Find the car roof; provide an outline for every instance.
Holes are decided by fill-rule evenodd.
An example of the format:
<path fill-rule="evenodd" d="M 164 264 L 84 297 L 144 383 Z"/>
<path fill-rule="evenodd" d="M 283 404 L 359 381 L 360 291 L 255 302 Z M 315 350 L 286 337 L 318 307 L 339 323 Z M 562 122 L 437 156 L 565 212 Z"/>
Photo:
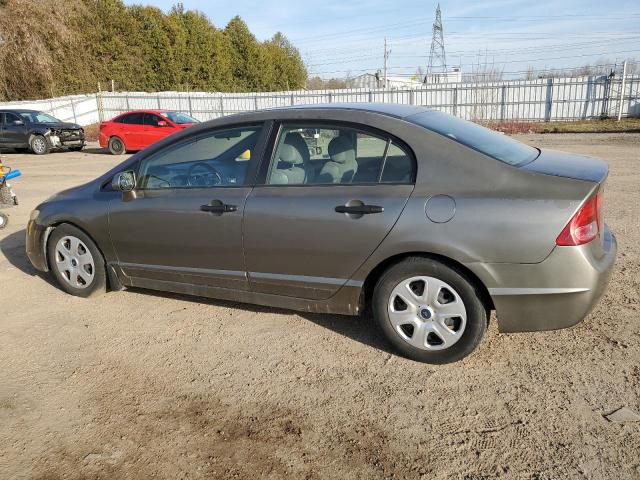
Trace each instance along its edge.
<path fill-rule="evenodd" d="M 4 109 L 0 109 L 0 112 L 4 112 L 23 113 L 45 113 L 43 112 L 38 110 L 26 109 L 16 109 L 2 108 Z"/>
<path fill-rule="evenodd" d="M 355 110 L 381 114 L 397 118 L 404 118 L 413 115 L 426 112 L 433 111 L 433 109 L 424 106 L 414 105 L 406 105 L 391 103 L 372 103 L 340 102 L 335 103 L 307 104 L 273 108 L 268 110 L 274 111 L 293 110 L 310 110 L 314 109 L 331 110 Z"/>
<path fill-rule="evenodd" d="M 172 110 L 167 110 L 147 109 L 140 109 L 136 110 L 132 110 L 124 112 L 116 116 L 118 117 L 124 115 L 135 113 L 148 113 L 161 114 L 164 112 L 168 112 Z"/>

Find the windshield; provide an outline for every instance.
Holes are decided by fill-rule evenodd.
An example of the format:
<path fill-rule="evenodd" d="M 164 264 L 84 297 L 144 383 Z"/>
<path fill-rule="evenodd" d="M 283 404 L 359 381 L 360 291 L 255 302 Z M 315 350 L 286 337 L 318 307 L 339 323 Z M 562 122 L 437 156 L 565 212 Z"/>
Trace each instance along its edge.
<path fill-rule="evenodd" d="M 177 124 L 188 124 L 199 123 L 199 121 L 183 113 L 177 112 L 162 112 L 163 115 L 173 122 Z"/>
<path fill-rule="evenodd" d="M 468 121 L 437 111 L 431 111 L 407 117 L 407 120 L 450 138 L 455 141 L 510 165 L 519 166 L 533 161 L 539 155 L 539 150 L 515 140 L 507 136 Z"/>
<path fill-rule="evenodd" d="M 25 112 L 20 114 L 22 118 L 31 123 L 62 123 L 54 117 L 42 112 Z"/>

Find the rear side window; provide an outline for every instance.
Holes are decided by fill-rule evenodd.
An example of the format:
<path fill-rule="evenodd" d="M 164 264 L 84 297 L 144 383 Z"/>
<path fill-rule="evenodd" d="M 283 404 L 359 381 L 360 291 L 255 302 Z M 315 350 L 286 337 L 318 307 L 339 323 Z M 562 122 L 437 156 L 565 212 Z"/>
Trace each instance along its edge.
<path fill-rule="evenodd" d="M 284 124 L 281 129 L 275 151 L 267 173 L 266 184 L 277 185 L 364 184 L 387 183 L 412 183 L 414 178 L 414 159 L 402 147 L 387 136 L 346 126 L 335 126 L 319 124 L 289 125 Z"/>
<path fill-rule="evenodd" d="M 143 123 L 144 114 L 142 113 L 132 113 L 119 118 L 118 123 L 131 124 L 135 124 L 142 125 Z"/>
<path fill-rule="evenodd" d="M 407 153 L 404 149 L 395 143 L 391 142 L 388 148 L 384 168 L 381 179 L 381 183 L 407 183 L 411 181 L 413 164 L 412 158 Z"/>
<path fill-rule="evenodd" d="M 445 136 L 457 142 L 510 165 L 519 166 L 533 161 L 539 154 L 538 150 L 504 135 L 476 124 L 441 112 L 431 111 L 407 117 L 405 119 L 427 129 Z"/>

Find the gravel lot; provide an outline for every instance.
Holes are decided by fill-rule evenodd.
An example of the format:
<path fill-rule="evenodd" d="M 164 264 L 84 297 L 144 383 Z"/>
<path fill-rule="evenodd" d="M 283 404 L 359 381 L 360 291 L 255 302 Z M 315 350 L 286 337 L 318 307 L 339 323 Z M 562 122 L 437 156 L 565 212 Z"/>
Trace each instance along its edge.
<path fill-rule="evenodd" d="M 640 479 L 640 422 L 610 422 L 604 416 L 624 406 L 640 414 L 640 173 L 640 135 L 631 134 L 521 136 L 531 144 L 600 156 L 608 161 L 611 169 L 605 200 L 605 217 L 619 240 L 619 257 L 608 293 L 583 323 L 566 331 L 500 335 L 493 322 L 479 350 L 461 363 L 438 367 L 420 364 L 392 355 L 367 318 L 301 314 L 281 310 L 137 290 L 122 291 L 87 300 L 66 295 L 33 270 L 24 254 L 24 230 L 31 209 L 56 191 L 93 178 L 120 160 L 92 148 L 82 153 L 56 153 L 43 157 L 18 154 L 5 155 L 4 163 L 21 169 L 24 176 L 12 182 L 22 204 L 7 211 L 11 224 L 0 233 L 0 279 L 3 297 L 0 329 L 0 478 L 70 479 L 103 478 L 421 478 Z"/>

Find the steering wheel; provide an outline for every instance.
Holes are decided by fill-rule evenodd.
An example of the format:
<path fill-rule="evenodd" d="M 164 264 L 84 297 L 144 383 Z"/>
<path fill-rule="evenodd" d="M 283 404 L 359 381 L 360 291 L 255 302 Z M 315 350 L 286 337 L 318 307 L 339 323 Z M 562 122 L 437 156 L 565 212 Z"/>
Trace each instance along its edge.
<path fill-rule="evenodd" d="M 218 185 L 223 183 L 222 177 L 218 171 L 214 168 L 205 162 L 197 162 L 189 167 L 187 181 L 190 186 L 208 186 L 199 184 L 197 185 L 192 184 L 192 180 L 202 177 L 202 174 L 195 174 L 196 169 L 200 167 L 205 170 L 214 177 L 212 185 Z"/>

